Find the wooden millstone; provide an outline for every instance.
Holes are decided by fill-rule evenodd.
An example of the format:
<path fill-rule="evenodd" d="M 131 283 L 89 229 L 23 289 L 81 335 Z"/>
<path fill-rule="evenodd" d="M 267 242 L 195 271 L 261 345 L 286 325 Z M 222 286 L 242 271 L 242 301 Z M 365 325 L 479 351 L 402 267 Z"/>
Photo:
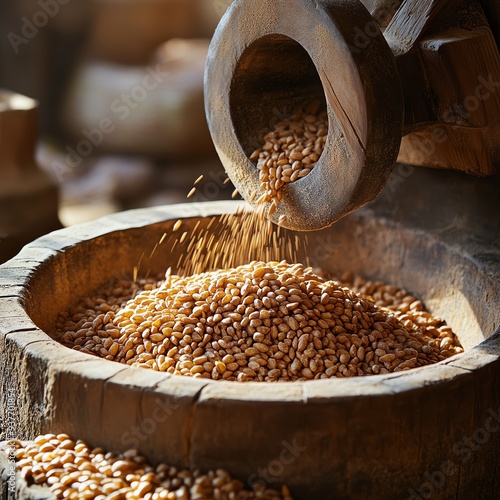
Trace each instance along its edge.
<path fill-rule="evenodd" d="M 357 0 L 328 1 L 292 0 L 252 0 L 234 2 L 220 23 L 212 40 L 207 60 L 205 78 L 205 108 L 212 139 L 226 171 L 242 196 L 252 204 L 260 195 L 258 170 L 249 158 L 251 153 L 262 146 L 263 136 L 299 105 L 314 99 L 323 101 L 328 112 L 329 128 L 325 149 L 314 169 L 304 178 L 288 184 L 283 189 L 283 201 L 271 218 L 275 223 L 284 214 L 283 227 L 304 231 L 324 228 L 352 211 L 365 205 L 381 192 L 396 160 L 400 145 L 403 120 L 403 98 L 395 60 L 385 39 L 365 7 Z M 376 28 L 363 51 L 356 48 L 359 26 L 372 26 Z"/>
<path fill-rule="evenodd" d="M 424 300 L 434 314 L 443 316 L 458 334 L 467 352 L 436 365 L 402 373 L 359 378 L 274 384 L 223 382 L 188 378 L 129 367 L 69 350 L 50 338 L 58 314 L 113 277 L 131 273 L 143 255 L 140 272 L 161 272 L 177 261 L 178 251 L 157 250 L 152 258 L 147 258 L 165 231 L 169 231 L 177 219 L 182 218 L 186 227 L 208 221 L 210 216 L 236 211 L 235 202 L 178 205 L 120 213 L 94 222 L 54 232 L 26 246 L 19 255 L 0 268 L 0 337 L 2 398 L 13 388 L 16 399 L 15 421 L 11 430 L 20 439 L 33 439 L 38 433 L 63 432 L 113 451 L 137 447 L 152 461 L 203 469 L 224 468 L 244 481 L 287 482 L 297 499 L 372 499 L 425 498 L 431 488 L 435 498 L 480 499 L 500 498 L 500 335 L 494 333 L 500 323 L 500 254 L 496 247 L 500 231 L 487 217 L 499 213 L 498 183 L 473 183 L 459 175 L 422 170 L 400 184 L 397 197 L 389 189 L 371 207 L 346 217 L 328 230 L 309 234 L 309 257 L 322 268 L 337 275 L 347 270 L 405 287 Z M 9 439 L 4 412 L 1 439 Z M 447 192 L 447 204 L 437 204 Z"/>
<path fill-rule="evenodd" d="M 249 155 L 264 145 L 264 137 L 299 104 L 315 99 L 323 102 L 328 114 L 329 126 L 325 148 L 313 170 L 306 176 L 282 187 L 283 199 L 270 219 L 290 229 L 305 231 L 324 228 L 374 199 L 382 190 L 397 160 L 414 165 L 458 170 L 484 177 L 500 171 L 500 53 L 498 49 L 499 0 L 358 0 L 240 0 L 232 3 L 219 25 L 211 42 L 205 76 L 205 103 L 207 119 L 215 147 L 229 176 L 242 196 L 253 204 L 264 191 L 260 188 L 259 172 Z"/>

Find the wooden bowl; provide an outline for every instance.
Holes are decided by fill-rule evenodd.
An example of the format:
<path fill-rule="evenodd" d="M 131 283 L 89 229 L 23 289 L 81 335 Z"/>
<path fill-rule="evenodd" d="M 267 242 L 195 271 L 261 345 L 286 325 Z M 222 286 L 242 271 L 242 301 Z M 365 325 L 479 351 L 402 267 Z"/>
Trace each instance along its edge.
<path fill-rule="evenodd" d="M 376 206 L 350 215 L 328 230 L 309 234 L 309 255 L 314 263 L 337 275 L 346 270 L 405 287 L 425 301 L 433 313 L 443 316 L 459 335 L 466 352 L 438 364 L 402 373 L 359 378 L 273 384 L 224 382 L 188 378 L 133 368 L 70 350 L 50 338 L 58 314 L 115 276 L 130 274 L 144 252 L 141 268 L 156 273 L 177 262 L 178 252 L 157 251 L 150 260 L 147 256 L 165 231 L 169 231 L 177 219 L 184 219 L 185 228 L 236 209 L 236 202 L 188 204 L 127 212 L 49 234 L 28 245 L 19 255 L 0 268 L 0 336 L 2 389 L 16 396 L 15 432 L 20 439 L 31 439 L 42 432 L 64 432 L 111 450 L 138 448 L 151 460 L 204 469 L 224 467 L 246 482 L 288 483 L 297 499 L 352 498 L 425 498 L 431 489 L 439 498 L 493 499 L 500 489 L 498 445 L 500 436 L 500 336 L 492 334 L 499 324 L 500 260 L 491 261 L 491 247 L 468 247 L 455 237 L 451 245 L 445 233 L 421 229 L 441 217 L 415 218 L 410 192 L 422 181 L 420 173 L 407 182 L 408 205 L 398 204 L 398 215 L 388 219 L 383 195 Z"/>

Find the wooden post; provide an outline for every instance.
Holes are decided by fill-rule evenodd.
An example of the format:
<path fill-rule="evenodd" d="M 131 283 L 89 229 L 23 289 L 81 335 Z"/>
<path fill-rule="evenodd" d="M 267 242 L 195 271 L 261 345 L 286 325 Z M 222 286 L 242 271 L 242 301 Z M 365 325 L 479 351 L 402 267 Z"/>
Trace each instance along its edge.
<path fill-rule="evenodd" d="M 46 175 L 35 163 L 34 154 L 37 137 L 37 103 L 30 98 L 10 92 L 0 90 L 0 263 L 15 255 L 26 243 L 45 233 L 61 227 L 57 214 L 58 204 L 57 188 Z"/>

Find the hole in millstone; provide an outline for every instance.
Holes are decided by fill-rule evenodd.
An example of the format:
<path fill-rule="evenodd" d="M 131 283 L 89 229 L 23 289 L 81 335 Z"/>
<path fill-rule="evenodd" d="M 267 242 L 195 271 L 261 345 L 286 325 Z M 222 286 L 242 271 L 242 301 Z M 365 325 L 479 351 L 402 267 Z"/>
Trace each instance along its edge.
<path fill-rule="evenodd" d="M 284 35 L 272 34 L 261 38 L 253 42 L 245 51 L 237 64 L 231 86 L 230 105 L 232 118 L 240 145 L 248 156 L 263 146 L 265 135 L 274 129 L 279 122 L 290 117 L 297 108 L 316 103 L 316 113 L 326 109 L 326 100 L 322 83 L 313 61 L 305 49 L 298 42 Z"/>

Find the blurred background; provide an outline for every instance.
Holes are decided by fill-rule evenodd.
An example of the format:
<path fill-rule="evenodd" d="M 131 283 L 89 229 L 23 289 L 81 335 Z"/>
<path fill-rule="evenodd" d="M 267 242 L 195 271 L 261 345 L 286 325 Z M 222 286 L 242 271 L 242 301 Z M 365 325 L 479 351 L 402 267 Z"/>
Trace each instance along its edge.
<path fill-rule="evenodd" d="M 34 160 L 52 182 L 59 198 L 58 217 L 62 226 L 86 221 L 120 210 L 186 201 L 186 195 L 197 178 L 204 173 L 195 201 L 231 198 L 233 187 L 222 183 L 226 177 L 213 147 L 206 123 L 203 100 L 203 72 L 210 38 L 231 0 L 2 0 L 0 8 L 0 87 L 36 99 L 39 104 L 37 120 L 38 134 Z M 16 230 L 2 222 L 2 218 L 15 218 L 17 225 L 23 223 L 16 214 L 6 214 L 12 205 L 12 185 L 8 196 L 0 191 L 0 242 Z M 11 138 L 9 117 L 0 129 L 0 146 L 4 149 L 30 147 L 23 137 Z M 17 159 L 18 185 L 25 178 L 29 169 L 21 164 L 27 159 Z M 0 161 L 0 185 L 5 182 Z M 28 238 L 37 237 L 36 230 L 32 230 Z"/>

